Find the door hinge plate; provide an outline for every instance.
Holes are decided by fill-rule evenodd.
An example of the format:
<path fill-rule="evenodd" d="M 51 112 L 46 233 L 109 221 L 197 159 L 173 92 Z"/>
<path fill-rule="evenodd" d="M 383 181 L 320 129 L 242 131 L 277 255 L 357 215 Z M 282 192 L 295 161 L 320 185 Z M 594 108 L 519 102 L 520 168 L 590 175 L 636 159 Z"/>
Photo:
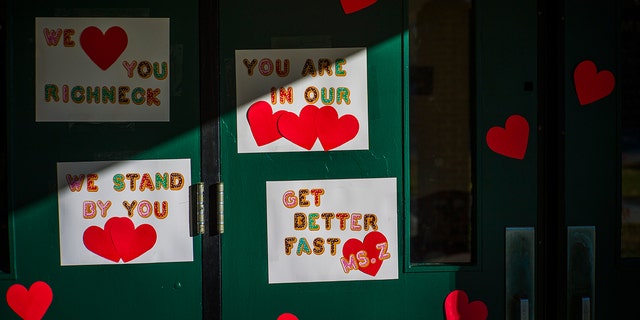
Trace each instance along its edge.
<path fill-rule="evenodd" d="M 199 182 L 189 187 L 190 197 L 190 234 L 192 237 L 205 234 L 207 230 L 207 225 L 205 207 L 205 186 L 203 182 Z M 215 185 L 216 199 L 215 197 L 216 205 L 215 209 L 216 211 L 216 223 L 217 233 L 220 234 L 224 233 L 224 184 L 221 182 Z"/>
<path fill-rule="evenodd" d="M 217 200 L 216 198 L 217 206 L 217 228 L 218 234 L 223 234 L 224 232 L 224 183 L 220 181 L 217 185 Z"/>
<path fill-rule="evenodd" d="M 205 233 L 205 220 L 204 197 L 204 183 L 200 182 L 193 185 L 189 187 L 190 199 L 189 203 L 190 211 L 190 216 L 191 226 L 190 234 L 193 238 L 193 236 L 201 235 Z"/>

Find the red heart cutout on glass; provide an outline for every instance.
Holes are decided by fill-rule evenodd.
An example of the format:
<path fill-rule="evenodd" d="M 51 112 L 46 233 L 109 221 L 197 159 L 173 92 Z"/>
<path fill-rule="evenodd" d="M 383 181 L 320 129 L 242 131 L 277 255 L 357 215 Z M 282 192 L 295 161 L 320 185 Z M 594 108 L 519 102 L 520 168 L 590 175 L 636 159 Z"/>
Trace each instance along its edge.
<path fill-rule="evenodd" d="M 521 160 L 524 158 L 528 143 L 529 129 L 529 125 L 526 119 L 519 115 L 511 115 L 506 121 L 504 128 L 497 126 L 490 128 L 486 136 L 486 141 L 489 148 L 495 152 L 504 156 Z"/>
<path fill-rule="evenodd" d="M 346 14 L 348 14 L 359 11 L 377 2 L 377 0 L 341 0 L 341 2 L 343 9 Z"/>
<path fill-rule="evenodd" d="M 607 96 L 613 92 L 615 85 L 615 76 L 609 71 L 605 70 L 598 72 L 595 63 L 589 60 L 585 60 L 578 64 L 574 71 L 574 83 L 579 102 L 583 106 L 594 102 Z"/>
<path fill-rule="evenodd" d="M 298 320 L 297 316 L 293 315 L 295 314 L 287 313 L 283 313 L 276 319 L 279 320 Z"/>
<path fill-rule="evenodd" d="M 454 290 L 445 298 L 445 314 L 447 320 L 485 320 L 488 315 L 488 310 L 484 302 L 480 301 L 474 301 L 470 303 L 469 302 L 467 294 L 461 290 Z"/>
<path fill-rule="evenodd" d="M 315 124 L 315 116 L 319 108 L 313 105 L 306 105 L 301 111 L 299 116 L 291 112 L 284 112 L 279 118 L 277 122 L 278 129 L 281 135 L 295 144 L 308 150 L 312 148 L 317 138 L 317 134 Z"/>
<path fill-rule="evenodd" d="M 107 225 L 111 223 L 111 237 L 115 248 L 124 262 L 128 262 L 140 256 L 152 248 L 156 244 L 157 236 L 155 229 L 150 224 L 142 224 L 136 228 L 131 220 L 126 217 L 113 217 L 107 221 Z"/>
<path fill-rule="evenodd" d="M 315 124 L 318 138 L 320 141 L 325 151 L 331 150 L 342 145 L 351 140 L 356 136 L 359 130 L 359 121 L 352 115 L 343 115 L 342 117 L 338 117 L 337 111 L 331 106 L 324 106 L 318 110 L 315 116 Z"/>
<path fill-rule="evenodd" d="M 80 45 L 90 59 L 99 67 L 103 70 L 107 70 L 120 56 L 126 48 L 128 43 L 128 38 L 126 32 L 121 28 L 117 26 L 111 27 L 103 34 L 101 30 L 94 26 L 90 26 L 83 30 L 80 36 Z"/>
<path fill-rule="evenodd" d="M 350 261 L 352 255 L 358 265 L 358 269 L 364 273 L 373 276 L 377 274 L 382 265 L 383 261 L 389 258 L 387 251 L 388 242 L 385 236 L 381 232 L 375 231 L 367 234 L 362 242 L 360 240 L 353 238 L 346 241 L 342 250 L 344 259 Z"/>
<path fill-rule="evenodd" d="M 247 112 L 247 117 L 252 134 L 258 146 L 262 146 L 280 139 L 282 136 L 278 130 L 277 123 L 280 116 L 287 111 L 281 110 L 273 113 L 271 105 L 265 101 L 258 101 L 250 106 Z"/>
<path fill-rule="evenodd" d="M 46 313 L 52 301 L 53 297 L 52 289 L 50 287 L 47 283 L 40 281 L 35 281 L 30 287 L 28 291 L 23 285 L 17 284 L 10 286 L 6 294 L 7 303 L 14 312 L 24 320 L 40 320 Z"/>

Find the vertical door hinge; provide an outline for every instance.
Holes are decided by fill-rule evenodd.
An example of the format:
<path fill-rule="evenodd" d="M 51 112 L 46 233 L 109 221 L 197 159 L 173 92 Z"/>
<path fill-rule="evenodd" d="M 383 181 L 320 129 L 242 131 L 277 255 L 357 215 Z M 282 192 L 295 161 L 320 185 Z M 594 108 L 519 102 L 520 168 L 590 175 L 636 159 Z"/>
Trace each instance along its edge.
<path fill-rule="evenodd" d="M 216 197 L 217 205 L 217 228 L 218 234 L 223 234 L 224 232 L 224 183 L 220 181 L 217 185 L 217 199 Z"/>
<path fill-rule="evenodd" d="M 205 234 L 207 225 L 205 208 L 205 186 L 203 182 L 199 182 L 189 187 L 190 199 L 189 203 L 190 207 L 190 233 L 191 237 Z M 216 205 L 216 217 L 217 233 L 220 234 L 224 233 L 224 184 L 221 182 L 215 185 L 216 199 L 215 197 Z"/>
<path fill-rule="evenodd" d="M 190 216 L 191 226 L 190 235 L 192 236 L 201 235 L 205 233 L 205 220 L 204 197 L 204 182 L 199 182 L 189 187 L 190 199 L 189 203 L 190 211 Z"/>

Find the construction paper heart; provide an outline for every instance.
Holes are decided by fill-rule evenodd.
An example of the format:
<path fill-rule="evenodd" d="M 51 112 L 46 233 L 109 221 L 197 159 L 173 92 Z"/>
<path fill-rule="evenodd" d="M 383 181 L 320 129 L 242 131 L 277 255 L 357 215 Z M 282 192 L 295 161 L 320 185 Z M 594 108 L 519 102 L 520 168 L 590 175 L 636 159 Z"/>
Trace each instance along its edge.
<path fill-rule="evenodd" d="M 128 262 L 140 256 L 152 248 L 156 244 L 157 236 L 155 229 L 150 224 L 143 224 L 135 228 L 133 222 L 128 217 L 113 217 L 107 221 L 107 224 L 111 223 L 111 238 L 117 251 L 124 262 Z"/>
<path fill-rule="evenodd" d="M 101 30 L 94 26 L 90 26 L 83 30 L 80 36 L 80 45 L 90 59 L 99 67 L 103 70 L 107 70 L 120 56 L 126 48 L 128 43 L 128 38 L 126 32 L 121 28 L 117 26 L 111 27 L 103 34 Z"/>
<path fill-rule="evenodd" d="M 488 310 L 484 302 L 480 301 L 473 301 L 470 304 L 466 292 L 459 290 L 454 290 L 445 298 L 445 314 L 447 320 L 485 320 L 488 315 Z"/>
<path fill-rule="evenodd" d="M 574 71 L 574 83 L 579 102 L 583 106 L 592 103 L 605 97 L 612 93 L 615 86 L 615 76 L 609 71 L 605 70 L 598 72 L 595 63 L 589 60 L 585 60 L 578 64 Z"/>
<path fill-rule="evenodd" d="M 375 277 L 382 265 L 383 260 L 380 259 L 380 254 L 382 247 L 377 246 L 383 243 L 387 244 L 388 242 L 385 236 L 381 232 L 375 231 L 367 234 L 362 243 L 360 240 L 353 238 L 346 241 L 343 247 L 343 257 L 348 261 L 353 253 L 357 259 L 363 256 L 360 252 L 364 251 L 369 262 L 366 266 L 358 265 L 358 270 Z"/>
<path fill-rule="evenodd" d="M 152 248 L 156 244 L 157 236 L 155 229 L 150 224 L 143 224 L 135 228 L 133 222 L 128 217 L 113 217 L 106 222 L 104 229 L 96 226 L 92 226 L 86 229 L 83 235 L 83 241 L 88 250 L 111 261 L 119 262 L 121 258 L 124 262 L 128 262 L 140 256 Z"/>
<path fill-rule="evenodd" d="M 298 320 L 297 316 L 293 315 L 295 314 L 287 313 L 283 313 L 285 314 L 281 314 L 277 319 L 278 320 Z"/>
<path fill-rule="evenodd" d="M 486 136 L 486 141 L 490 149 L 497 153 L 508 157 L 522 160 L 525 155 L 528 143 L 529 129 L 529 125 L 526 119 L 519 115 L 511 115 L 506 121 L 505 128 L 497 126 L 490 128 Z"/>
<path fill-rule="evenodd" d="M 337 111 L 331 106 L 324 106 L 318 110 L 315 116 L 315 123 L 318 139 L 319 139 L 324 150 L 327 151 L 336 148 L 353 139 L 357 134 L 359 130 L 359 121 L 352 115 L 343 115 L 342 117 L 338 117 Z"/>
<path fill-rule="evenodd" d="M 28 291 L 22 284 L 15 284 L 10 286 L 6 294 L 7 303 L 14 312 L 24 320 L 40 320 L 46 313 L 53 299 L 53 291 L 47 283 L 41 281 L 37 281 L 32 284 Z"/>
<path fill-rule="evenodd" d="M 102 257 L 115 262 L 119 262 L 121 258 L 120 255 L 115 247 L 111 238 L 111 232 L 110 228 L 112 224 L 108 223 L 112 220 L 110 218 L 105 225 L 105 230 L 97 226 L 91 226 L 84 231 L 83 236 L 83 243 L 88 250 Z"/>
<path fill-rule="evenodd" d="M 299 146 L 309 150 L 313 147 L 317 138 L 317 134 L 315 124 L 315 116 L 319 108 L 313 105 L 306 105 L 301 111 L 299 116 L 290 112 L 286 112 L 279 117 L 277 123 L 280 134 L 288 140 Z"/>
<path fill-rule="evenodd" d="M 287 111 L 280 110 L 275 113 L 273 113 L 271 105 L 265 101 L 258 101 L 250 106 L 247 112 L 247 118 L 254 138 L 258 146 L 262 146 L 268 144 L 281 138 L 282 136 L 278 130 L 277 123 L 280 116 Z"/>
<path fill-rule="evenodd" d="M 341 2 L 343 9 L 346 14 L 348 14 L 359 11 L 377 2 L 377 0 L 341 0 Z"/>

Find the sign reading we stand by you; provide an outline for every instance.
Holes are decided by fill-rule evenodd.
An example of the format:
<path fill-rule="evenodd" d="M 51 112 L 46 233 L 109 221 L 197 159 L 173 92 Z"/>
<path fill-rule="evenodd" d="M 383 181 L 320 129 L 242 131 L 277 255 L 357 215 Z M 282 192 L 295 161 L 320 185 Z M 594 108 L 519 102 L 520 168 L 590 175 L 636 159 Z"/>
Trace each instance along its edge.
<path fill-rule="evenodd" d="M 377 280 L 398 279 L 397 208 L 397 199 L 396 178 L 369 178 L 363 179 L 310 180 L 306 181 L 266 181 L 268 254 L 268 271 L 269 283 L 286 283 L 332 281 Z"/>
<path fill-rule="evenodd" d="M 235 55 L 238 153 L 309 151 L 355 150 L 367 150 L 369 146 L 367 89 L 367 48 L 322 48 L 320 49 L 286 49 L 236 50 Z"/>
<path fill-rule="evenodd" d="M 193 261 L 193 244 L 189 228 L 189 188 L 191 181 L 190 159 L 160 160 L 100 161 L 90 162 L 62 162 L 57 165 L 61 265 L 84 265 L 170 262 Z"/>
<path fill-rule="evenodd" d="M 73 121 L 77 122 L 90 121 L 170 121 L 170 95 L 169 34 L 170 24 L 168 18 L 80 18 L 36 17 L 35 24 L 36 74 L 35 89 L 36 121 Z"/>

